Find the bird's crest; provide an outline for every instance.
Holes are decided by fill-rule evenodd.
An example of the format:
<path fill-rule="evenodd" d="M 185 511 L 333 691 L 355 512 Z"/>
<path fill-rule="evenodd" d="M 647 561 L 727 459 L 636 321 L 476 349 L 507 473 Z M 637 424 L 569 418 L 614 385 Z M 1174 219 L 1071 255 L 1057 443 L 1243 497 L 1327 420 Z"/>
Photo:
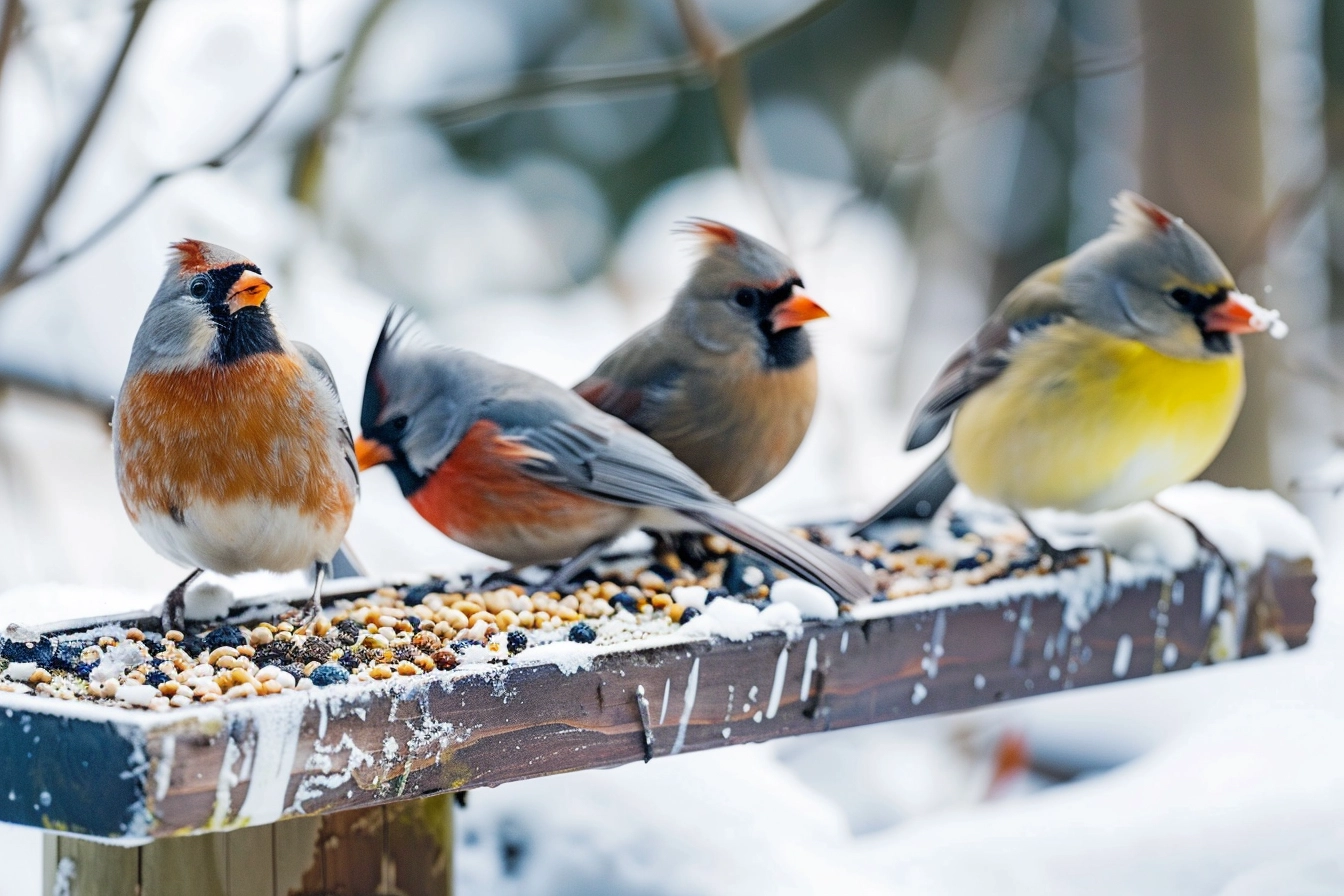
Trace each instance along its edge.
<path fill-rule="evenodd" d="M 1181 220 L 1138 194 L 1128 190 L 1123 190 L 1110 202 L 1116 213 L 1113 223 L 1114 230 L 1155 230 L 1160 233 L 1166 233 L 1176 223 Z"/>
<path fill-rule="evenodd" d="M 703 246 L 708 249 L 720 246 L 736 247 L 740 239 L 738 231 L 727 225 L 707 219 L 698 217 L 684 220 L 675 227 L 674 232 L 690 235 L 700 241 Z"/>
<path fill-rule="evenodd" d="M 408 310 L 394 304 L 389 310 L 372 354 L 365 383 L 365 392 L 361 424 L 366 430 L 374 425 L 370 415 L 375 415 L 385 402 L 387 397 L 382 368 L 386 360 L 409 344 L 423 337 L 414 315 Z"/>
<path fill-rule="evenodd" d="M 233 251 L 218 245 L 194 239 L 183 239 L 170 245 L 170 251 L 176 255 L 170 255 L 170 264 L 175 264 L 180 271 L 187 274 L 193 274 L 233 264 L 241 264 L 256 268 L 249 260 Z"/>

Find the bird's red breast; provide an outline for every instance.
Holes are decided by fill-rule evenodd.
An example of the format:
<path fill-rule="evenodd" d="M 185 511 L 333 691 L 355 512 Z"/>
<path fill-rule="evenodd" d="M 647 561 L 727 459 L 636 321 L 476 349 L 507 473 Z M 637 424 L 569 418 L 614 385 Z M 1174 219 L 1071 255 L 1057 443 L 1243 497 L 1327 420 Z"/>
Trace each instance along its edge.
<path fill-rule="evenodd" d="M 319 408 L 301 360 L 286 354 L 264 352 L 227 365 L 208 365 L 190 370 L 138 373 L 129 378 L 117 406 L 117 434 L 121 455 L 121 493 L 133 521 L 144 508 L 167 514 L 198 501 L 225 503 L 255 499 L 294 506 L 328 526 L 340 524 L 353 513 L 355 496 L 333 463 L 331 424 Z"/>
<path fill-rule="evenodd" d="M 520 530 L 555 531 L 560 538 L 568 538 L 568 531 L 589 529 L 595 518 L 611 514 L 614 506 L 548 485 L 523 471 L 519 464 L 539 454 L 533 449 L 501 434 L 496 424 L 483 419 L 474 424 L 424 485 L 409 497 L 409 501 L 426 521 L 454 540 L 493 555 L 512 559 L 496 545 L 517 537 Z"/>

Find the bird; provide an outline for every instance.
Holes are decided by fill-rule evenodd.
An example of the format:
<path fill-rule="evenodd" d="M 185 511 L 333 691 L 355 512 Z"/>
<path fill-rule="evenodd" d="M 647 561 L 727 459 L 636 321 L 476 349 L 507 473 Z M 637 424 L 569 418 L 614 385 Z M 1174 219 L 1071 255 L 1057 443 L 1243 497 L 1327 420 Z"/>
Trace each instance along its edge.
<path fill-rule="evenodd" d="M 160 555 L 194 570 L 168 594 L 161 616 L 165 631 L 185 626 L 185 588 L 205 569 L 229 576 L 256 570 L 286 572 L 311 568 L 317 577 L 312 596 L 297 619 L 302 626 L 318 616 L 322 582 L 348 528 L 360 491 L 352 436 L 328 364 L 313 347 L 288 339 L 266 301 L 271 288 L 255 263 L 227 248 L 188 238 L 172 245 L 167 270 L 138 330 L 113 416 L 113 453 L 118 488 L 126 512 L 135 529 Z"/>
<path fill-rule="evenodd" d="M 1022 513 L 1039 507 L 1090 513 L 1153 499 L 1161 490 L 1199 475 L 1223 446 L 1240 411 L 1245 387 L 1240 335 L 1266 331 L 1280 339 L 1288 330 L 1279 315 L 1238 290 L 1228 269 L 1205 240 L 1183 220 L 1134 192 L 1122 191 L 1112 202 L 1115 213 L 1111 228 L 1066 257 L 1041 268 L 1015 287 L 973 337 L 947 363 L 915 410 L 907 438 L 907 451 L 929 444 L 951 421 L 951 438 L 945 451 L 889 504 L 855 530 L 865 537 L 889 519 L 931 517 L 958 480 L 975 494 L 1012 509 L 1041 548 L 1057 562 L 1063 557 L 1033 530 Z"/>
<path fill-rule="evenodd" d="M 520 567 L 568 560 L 545 587 L 558 588 L 608 542 L 638 525 L 667 531 L 701 526 L 738 542 L 791 573 L 824 588 L 840 600 L 854 602 L 873 593 L 870 581 L 855 564 L 814 544 L 759 521 L 713 491 L 707 483 L 655 441 L 549 380 L 471 352 L 430 343 L 407 314 L 394 307 L 385 321 L 370 362 L 360 416 L 361 433 L 355 444 L 360 470 L 386 464 L 411 505 L 429 523 L 456 542 Z"/>
<path fill-rule="evenodd" d="M 803 291 L 803 283 L 790 260 L 771 246 L 731 226 L 706 219 L 690 219 L 681 229 L 697 238 L 704 252 L 665 315 L 614 349 L 575 390 L 593 405 L 619 418 L 659 442 L 727 499 L 735 502 L 752 494 L 776 477 L 794 455 L 810 427 L 818 391 L 817 362 L 803 325 L 829 314 Z"/>

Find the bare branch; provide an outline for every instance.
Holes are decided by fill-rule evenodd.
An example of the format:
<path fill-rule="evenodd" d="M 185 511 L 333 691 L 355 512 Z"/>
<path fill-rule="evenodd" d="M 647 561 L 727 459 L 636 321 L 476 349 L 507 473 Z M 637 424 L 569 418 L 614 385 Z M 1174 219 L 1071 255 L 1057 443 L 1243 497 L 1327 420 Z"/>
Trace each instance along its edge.
<path fill-rule="evenodd" d="M 394 0 L 377 0 L 370 8 L 356 31 L 348 51 L 336 76 L 325 113 L 301 143 L 295 159 L 289 192 L 295 199 L 309 206 L 315 206 L 321 171 L 324 163 L 326 146 L 333 125 L 344 112 L 353 87 L 354 78 L 370 39 L 382 17 L 393 4 Z"/>
<path fill-rule="evenodd" d="M 15 365 L 0 364 L 0 397 L 11 386 L 86 408 L 107 421 L 111 420 L 114 403 L 111 394 L 102 394 L 46 372 Z"/>
<path fill-rule="evenodd" d="M 57 171 L 38 202 L 8 262 L 0 275 L 0 293 L 12 288 L 12 282 L 42 234 L 47 216 L 61 195 L 100 120 L 115 86 L 129 52 L 153 0 L 139 0 L 132 6 L 132 18 L 114 61 L 95 99 L 71 142 Z"/>
<path fill-rule="evenodd" d="M 237 137 L 222 149 L 207 159 L 156 174 L 133 196 L 78 243 L 58 254 L 39 267 L 14 273 L 8 280 L 0 283 L 0 297 L 34 279 L 43 276 L 87 250 L 107 236 L 132 214 L 164 183 L 183 174 L 197 170 L 222 168 L 235 158 L 258 133 L 295 84 L 303 78 L 335 62 L 343 55 L 339 52 L 311 67 L 295 66 L 269 99 Z"/>
<path fill-rule="evenodd" d="M 688 43 L 703 67 L 714 78 L 714 94 L 725 141 L 734 164 L 764 201 L 783 238 L 786 252 L 793 249 L 787 215 L 781 205 L 778 192 L 773 183 L 771 166 L 764 143 L 751 122 L 751 97 L 742 49 L 730 45 L 696 0 L 673 0 Z"/>
<path fill-rule="evenodd" d="M 514 111 L 551 106 L 566 101 L 579 101 L 596 96 L 627 95 L 670 86 L 707 86 L 715 79 L 714 65 L 693 51 L 680 56 L 616 65 L 547 70 L 522 73 L 510 84 L 469 100 L 435 105 L 422 110 L 424 115 L 441 127 L 450 127 Z M 818 0 L 802 11 L 765 28 L 736 43 L 721 47 L 715 59 L 746 56 L 788 37 L 839 5 L 844 0 Z"/>
<path fill-rule="evenodd" d="M 5 0 L 3 11 L 0 15 L 0 76 L 3 75 L 5 62 L 17 28 L 21 11 L 21 5 L 20 0 Z"/>

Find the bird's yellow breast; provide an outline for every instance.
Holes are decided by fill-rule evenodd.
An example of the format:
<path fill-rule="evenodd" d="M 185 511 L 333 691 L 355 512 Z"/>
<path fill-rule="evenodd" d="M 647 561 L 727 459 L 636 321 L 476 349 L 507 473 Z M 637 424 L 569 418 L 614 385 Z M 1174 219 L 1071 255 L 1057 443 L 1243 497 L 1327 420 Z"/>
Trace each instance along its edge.
<path fill-rule="evenodd" d="M 1006 370 L 966 399 L 954 420 L 950 459 L 958 478 L 979 495 L 1019 509 L 1042 507 L 1089 511 L 1116 507 L 1151 497 L 1162 489 L 1198 476 L 1222 447 L 1240 410 L 1244 389 L 1242 360 L 1239 352 L 1207 360 L 1180 359 L 1162 354 L 1140 342 L 1119 338 L 1073 321 L 1047 327 L 1018 346 Z"/>

